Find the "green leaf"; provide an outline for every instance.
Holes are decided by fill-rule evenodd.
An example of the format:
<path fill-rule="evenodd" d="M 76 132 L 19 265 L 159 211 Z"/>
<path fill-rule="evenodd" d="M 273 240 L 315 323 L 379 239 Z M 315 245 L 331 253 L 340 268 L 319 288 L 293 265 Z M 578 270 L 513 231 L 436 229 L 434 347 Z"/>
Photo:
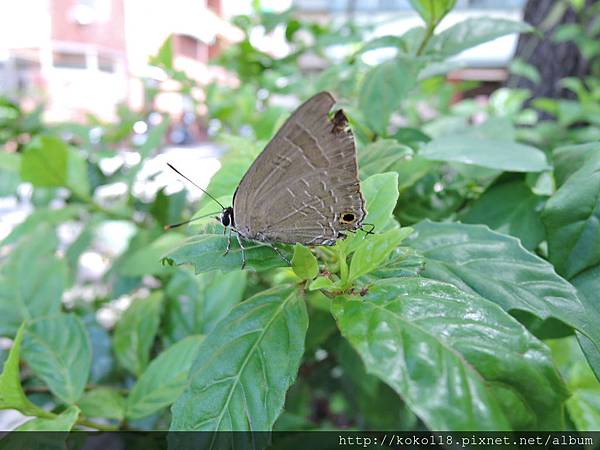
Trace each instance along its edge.
<path fill-rule="evenodd" d="M 21 177 L 23 181 L 31 182 L 34 186 L 45 187 L 54 187 L 65 186 L 68 174 L 68 146 L 61 140 L 53 136 L 36 136 L 24 149 L 21 162 Z"/>
<path fill-rule="evenodd" d="M 60 431 L 70 431 L 77 421 L 80 411 L 78 407 L 74 406 L 70 406 L 61 414 L 53 418 L 36 418 L 24 423 L 15 429 L 15 431 L 57 432 Z"/>
<path fill-rule="evenodd" d="M 544 227 L 540 217 L 540 211 L 544 203 L 544 199 L 534 194 L 528 186 L 522 181 L 514 181 L 497 185 L 485 191 L 481 197 L 476 200 L 462 217 L 463 222 L 474 224 L 484 224 L 496 231 L 514 236 L 520 239 L 524 247 L 533 251 L 545 237 Z"/>
<path fill-rule="evenodd" d="M 21 157 L 21 153 L 16 153 L 0 152 L 0 197 L 15 195 L 16 190 L 21 181 L 19 174 L 20 173 Z"/>
<path fill-rule="evenodd" d="M 23 323 L 19 328 L 11 349 L 3 367 L 2 373 L 0 375 L 0 409 L 16 409 L 25 415 L 36 416 L 44 416 L 48 414 L 39 407 L 28 400 L 21 385 L 19 368 L 20 352 L 25 325 Z"/>
<path fill-rule="evenodd" d="M 570 176 L 548 201 L 542 215 L 542 220 L 546 226 L 549 258 L 556 268 L 557 272 L 569 279 L 588 268 L 600 263 L 600 201 L 600 158 L 596 164 L 587 164 Z"/>
<path fill-rule="evenodd" d="M 117 359 L 121 365 L 135 375 L 140 376 L 148 364 L 150 351 L 158 329 L 163 299 L 161 293 L 156 292 L 144 299 L 136 299 L 125 312 L 116 325 L 113 340 L 113 346 Z"/>
<path fill-rule="evenodd" d="M 164 351 L 151 361 L 147 368 L 133 387 L 127 399 L 126 417 L 130 419 L 138 419 L 149 415 L 173 403 L 182 394 L 188 383 L 188 375 L 191 367 L 198 354 L 199 347 L 204 337 L 200 336 L 188 336 Z"/>
<path fill-rule="evenodd" d="M 378 268 L 398 246 L 404 239 L 412 233 L 413 228 L 404 228 L 400 229 L 393 229 L 386 232 L 367 237 L 355 252 L 351 262 L 349 276 L 349 281 L 353 281 L 364 275 L 368 274 Z"/>
<path fill-rule="evenodd" d="M 161 67 L 167 70 L 173 70 L 173 35 L 169 35 L 165 40 L 159 49 L 157 55 L 150 58 L 150 64 L 156 65 Z"/>
<path fill-rule="evenodd" d="M 141 157 L 141 161 L 143 161 L 149 157 L 151 153 L 155 150 L 161 145 L 164 140 L 170 124 L 170 120 L 165 116 L 163 116 L 162 121 L 157 125 L 150 129 L 146 139 L 143 143 L 138 149 Z"/>
<path fill-rule="evenodd" d="M 167 270 L 161 263 L 161 257 L 170 250 L 177 247 L 185 240 L 184 236 L 178 233 L 167 233 L 160 236 L 152 242 L 136 250 L 129 254 L 122 260 L 119 270 L 120 274 L 130 277 L 142 276 L 151 274 L 154 275 L 162 274 Z"/>
<path fill-rule="evenodd" d="M 538 70 L 534 65 L 530 64 L 519 58 L 511 60 L 509 67 L 509 72 L 514 75 L 522 77 L 530 81 L 535 84 L 539 84 L 541 81 L 541 76 Z"/>
<path fill-rule="evenodd" d="M 360 171 L 360 179 L 366 179 L 375 174 L 393 171 L 399 161 L 410 159 L 413 154 L 412 148 L 399 144 L 397 141 L 389 139 L 383 139 L 367 145 L 358 151 L 358 163 Z"/>
<path fill-rule="evenodd" d="M 167 302 L 164 319 L 168 337 L 172 341 L 177 341 L 187 336 L 195 334 L 207 334 L 226 316 L 233 307 L 241 301 L 246 287 L 247 272 L 243 271 L 235 271 L 224 273 L 214 271 L 197 275 L 179 268 L 166 287 Z"/>
<path fill-rule="evenodd" d="M 23 345 L 23 357 L 34 373 L 44 381 L 54 395 L 69 404 L 75 403 L 81 396 L 89 376 L 91 361 L 91 352 L 89 338 L 83 324 L 79 318 L 73 314 L 60 314 L 31 321 L 26 330 Z"/>
<path fill-rule="evenodd" d="M 460 136 L 444 136 L 433 140 L 422 147 L 418 155 L 423 158 L 434 161 L 456 162 L 505 171 L 522 172 L 538 172 L 550 169 L 544 153 L 533 147 L 506 140 L 486 139 L 477 139 Z"/>
<path fill-rule="evenodd" d="M 600 322 L 600 302 L 597 295 L 600 291 L 600 264 L 581 273 L 571 280 L 577 290 L 578 296 L 584 306 L 589 323 L 589 328 L 596 331 Z M 593 344 L 595 343 L 582 334 L 578 333 L 578 338 L 582 349 L 590 365 L 594 371 L 599 381 L 600 379 L 600 351 L 598 347 Z"/>
<path fill-rule="evenodd" d="M 188 387 L 172 408 L 171 430 L 208 430 L 212 431 L 235 430 L 269 431 L 283 408 L 286 391 L 294 380 L 304 349 L 304 341 L 308 323 L 305 300 L 297 295 L 296 287 L 280 286 L 257 294 L 236 307 L 202 343 L 190 374 Z"/>
<path fill-rule="evenodd" d="M 16 153 L 0 152 L 0 169 L 12 172 L 19 172 L 21 164 L 21 153 Z"/>
<path fill-rule="evenodd" d="M 576 340 L 572 337 L 547 341 L 552 350 L 553 356 L 562 373 L 571 394 L 566 403 L 566 408 L 572 421 L 578 431 L 594 431 L 600 429 L 600 381 L 596 378 L 586 362 L 584 356 L 578 348 Z"/>
<path fill-rule="evenodd" d="M 118 390 L 108 387 L 98 387 L 84 393 L 78 403 L 82 413 L 87 417 L 98 418 L 103 418 L 121 420 L 123 419 L 125 410 L 125 400 Z"/>
<path fill-rule="evenodd" d="M 519 22 L 505 19 L 488 17 L 482 16 L 483 17 L 470 18 L 462 21 L 450 27 L 436 35 L 430 40 L 428 47 L 428 51 L 438 53 L 446 57 L 457 54 L 465 50 L 506 35 L 516 33 L 525 33 L 533 31 L 533 27 L 525 22 Z"/>
<path fill-rule="evenodd" d="M 314 279 L 319 274 L 319 267 L 316 258 L 308 248 L 300 244 L 296 244 L 294 247 L 294 252 L 292 260 L 292 268 L 295 274 L 301 279 L 310 280 Z"/>
<path fill-rule="evenodd" d="M 597 346 L 600 342 L 600 337 L 598 332 L 589 327 L 585 312 L 573 286 L 556 274 L 552 265 L 535 255 L 526 251 L 515 238 L 497 233 L 484 226 L 449 223 L 435 223 L 427 221 L 415 225 L 416 233 L 412 235 L 408 243 L 425 257 L 425 268 L 423 276 L 451 283 L 466 292 L 478 294 L 487 299 L 496 303 L 508 312 L 524 311 L 543 320 L 554 318 L 592 337 Z"/>
<path fill-rule="evenodd" d="M 324 277 L 318 277 L 311 283 L 309 289 L 312 291 L 320 289 L 332 289 L 334 286 L 334 282 L 328 278 Z"/>
<path fill-rule="evenodd" d="M 67 270 L 64 261 L 58 259 L 53 254 L 58 241 L 48 226 L 41 226 L 38 230 L 30 234 L 20 242 L 0 268 L 0 336 L 13 336 L 23 321 L 54 314 L 60 311 L 61 300 L 63 291 L 66 284 Z"/>
<path fill-rule="evenodd" d="M 247 272 L 237 270 L 225 273 L 217 272 L 213 272 L 209 274 L 202 274 L 198 276 L 204 282 L 202 309 L 202 325 L 201 332 L 204 334 L 211 332 L 220 321 L 229 314 L 232 308 L 242 300 L 246 286 Z"/>
<path fill-rule="evenodd" d="M 204 233 L 186 240 L 184 244 L 167 253 L 163 259 L 164 262 L 177 265 L 184 264 L 193 264 L 196 273 L 208 272 L 214 270 L 231 271 L 240 269 L 242 265 L 242 257 L 241 250 L 234 235 L 231 239 L 231 247 L 228 254 L 224 255 L 227 245 L 228 237 L 223 234 L 222 227 L 215 225 L 206 225 Z M 244 245 L 245 249 L 246 267 L 258 271 L 288 265 L 271 247 L 252 241 L 245 241 Z M 287 258 L 291 256 L 288 250 L 284 248 L 279 249 Z"/>
<path fill-rule="evenodd" d="M 374 131 L 385 136 L 391 114 L 399 109 L 402 101 L 406 95 L 416 84 L 418 73 L 421 67 L 421 63 L 413 59 L 399 58 L 381 64 L 370 69 L 365 76 L 359 96 L 359 106 L 361 111 L 365 116 L 368 123 Z"/>
<path fill-rule="evenodd" d="M 368 371 L 380 378 L 393 388 L 430 429 L 461 431 L 522 429 L 545 430 L 563 429 L 562 406 L 567 393 L 545 345 L 529 334 L 524 327 L 494 304 L 478 296 L 463 292 L 451 285 L 421 278 L 386 279 L 372 285 L 365 297 L 338 297 L 333 301 L 332 310 L 341 331 L 361 356 Z"/>
<path fill-rule="evenodd" d="M 600 143 L 589 143 L 587 144 L 573 145 L 556 148 L 553 152 L 554 174 L 557 186 L 562 186 L 569 177 L 589 163 L 595 166 L 600 159 Z"/>
<path fill-rule="evenodd" d="M 410 0 L 410 2 L 413 7 L 427 24 L 434 26 L 438 24 L 444 17 L 456 4 L 456 0 Z"/>
<path fill-rule="evenodd" d="M 65 185 L 82 199 L 90 199 L 90 185 L 87 160 L 74 148 L 68 148 L 67 175 Z"/>

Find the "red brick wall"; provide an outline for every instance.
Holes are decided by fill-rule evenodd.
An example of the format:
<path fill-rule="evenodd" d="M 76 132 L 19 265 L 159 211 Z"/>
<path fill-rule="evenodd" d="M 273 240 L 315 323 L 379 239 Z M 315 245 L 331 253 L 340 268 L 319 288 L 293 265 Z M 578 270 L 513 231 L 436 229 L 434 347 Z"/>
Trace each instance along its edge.
<path fill-rule="evenodd" d="M 96 45 L 119 52 L 125 52 L 125 30 L 124 9 L 123 0 L 109 0 L 111 5 L 109 19 L 105 22 L 96 22 L 86 25 L 82 25 L 74 21 L 71 16 L 71 10 L 80 2 L 77 0 L 50 0 L 51 8 L 52 24 L 51 37 L 53 41 L 71 42 Z M 94 2 L 88 0 L 84 3 L 89 4 Z"/>

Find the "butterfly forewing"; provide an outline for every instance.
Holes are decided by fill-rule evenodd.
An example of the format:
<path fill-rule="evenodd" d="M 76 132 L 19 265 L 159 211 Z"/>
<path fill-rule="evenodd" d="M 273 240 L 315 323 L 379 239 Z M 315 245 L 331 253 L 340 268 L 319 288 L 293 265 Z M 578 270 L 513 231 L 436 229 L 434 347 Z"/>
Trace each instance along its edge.
<path fill-rule="evenodd" d="M 354 230 L 360 227 L 365 214 L 364 203 L 359 184 L 354 139 L 350 130 L 346 129 L 346 120 L 341 110 L 330 120 L 328 114 L 335 101 L 329 93 L 323 92 L 314 96 L 299 107 L 285 123 L 254 162 L 238 186 L 233 201 L 235 227 L 244 238 L 270 242 L 297 243 L 312 245 L 330 245 L 343 236 L 343 231 Z"/>

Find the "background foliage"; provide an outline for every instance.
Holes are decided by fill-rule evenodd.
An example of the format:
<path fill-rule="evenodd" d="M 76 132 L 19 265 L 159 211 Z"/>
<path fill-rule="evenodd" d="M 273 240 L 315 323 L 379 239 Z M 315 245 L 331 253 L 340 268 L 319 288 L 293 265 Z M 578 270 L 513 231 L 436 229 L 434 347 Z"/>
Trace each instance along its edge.
<path fill-rule="evenodd" d="M 443 75 L 452 65 L 448 58 L 468 48 L 512 32 L 532 32 L 526 24 L 496 19 L 465 20 L 439 33 L 435 28 L 456 2 L 411 0 L 424 23 L 400 36 L 369 38 L 369 30 L 352 24 L 331 27 L 297 19 L 292 12 L 277 14 L 260 12 L 234 19 L 247 37 L 224 51 L 217 63 L 238 75 L 240 87 L 208 86 L 207 104 L 214 137 L 227 151 L 207 190 L 227 205 L 243 173 L 289 113 L 273 101 L 283 94 L 305 99 L 322 89 L 332 91 L 347 114 L 357 142 L 362 189 L 376 234 L 365 239 L 360 233 L 330 248 L 281 247 L 293 260 L 290 268 L 269 248 L 248 242 L 248 270 L 240 271 L 241 257 L 236 241 L 227 257 L 222 256 L 226 243 L 221 226 L 208 219 L 166 234 L 161 226 L 215 210 L 207 199 L 187 205 L 184 193 L 159 192 L 153 200 L 138 198 L 132 188 L 144 161 L 159 151 L 169 122 L 166 117 L 139 143 L 133 138 L 132 124 L 146 115 L 121 108 L 119 124 L 43 124 L 38 111 L 27 115 L 6 99 L 0 105 L 0 143 L 18 142 L 18 152 L 0 154 L 0 195 L 12 196 L 21 182 L 31 183 L 34 211 L 3 240 L 0 273 L 0 335 L 13 339 L 0 376 L 0 406 L 34 417 L 19 429 L 58 430 L 86 427 L 101 429 L 246 430 L 344 428 L 414 430 L 600 430 L 600 150 L 600 85 L 596 73 L 585 79 L 563 79 L 562 83 L 576 94 L 577 100 L 537 99 L 527 107 L 528 91 L 503 88 L 493 93 L 486 104 L 452 98 L 471 86 L 447 83 Z M 108 256 L 111 263 L 99 286 L 77 277 L 78 258 L 86 249 L 100 247 L 108 225 L 123 224 L 132 235 L 123 251 Z M 249 31 L 260 24 L 268 32 L 282 25 L 293 52 L 277 60 L 252 45 Z M 346 45 L 349 55 L 312 76 L 298 72 L 298 60 L 307 53 L 328 59 L 328 47 Z M 169 39 L 152 61 L 189 93 L 191 81 L 173 68 Z M 107 175 L 99 165 L 124 147 L 142 157 Z M 562 28 L 555 39 L 574 39 L 588 58 L 597 60 L 599 48 L 578 31 Z M 363 53 L 391 47 L 396 55 L 370 67 L 362 59 Z M 122 194 L 100 201 L 97 190 L 116 182 L 126 187 Z M 513 69 L 536 81 L 536 69 L 520 61 Z M 78 234 L 66 243 L 57 237 L 64 226 L 74 227 Z M 109 310 L 119 318 L 108 326 L 99 319 Z M 552 121 L 538 121 L 539 109 L 551 114 Z"/>

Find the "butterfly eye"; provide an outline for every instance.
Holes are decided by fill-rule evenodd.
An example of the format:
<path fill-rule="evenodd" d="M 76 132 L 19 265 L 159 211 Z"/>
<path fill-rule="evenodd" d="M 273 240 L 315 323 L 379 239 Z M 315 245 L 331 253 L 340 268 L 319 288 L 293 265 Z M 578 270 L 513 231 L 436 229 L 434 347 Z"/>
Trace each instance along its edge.
<path fill-rule="evenodd" d="M 354 222 L 356 218 L 356 216 L 352 213 L 344 213 L 341 218 L 341 222 L 344 223 L 348 224 Z"/>

